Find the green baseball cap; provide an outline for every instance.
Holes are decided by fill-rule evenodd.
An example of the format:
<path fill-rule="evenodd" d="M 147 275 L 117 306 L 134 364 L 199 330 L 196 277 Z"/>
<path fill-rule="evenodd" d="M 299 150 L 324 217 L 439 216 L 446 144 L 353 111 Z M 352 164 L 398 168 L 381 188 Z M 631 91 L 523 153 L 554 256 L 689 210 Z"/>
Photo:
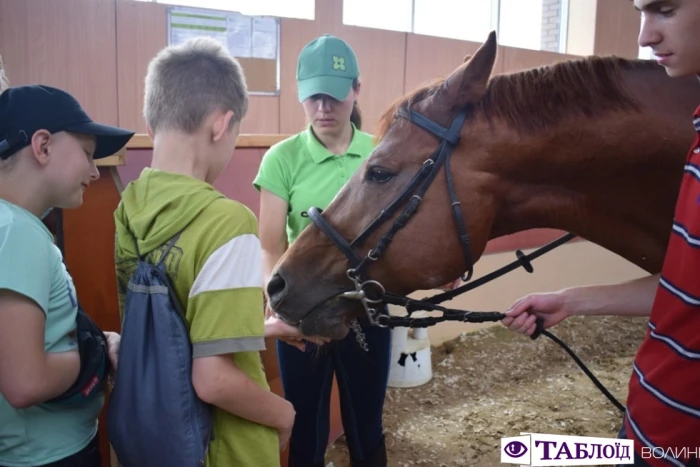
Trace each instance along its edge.
<path fill-rule="evenodd" d="M 350 92 L 353 81 L 359 77 L 359 67 L 356 56 L 352 48 L 344 41 L 332 35 L 326 34 L 313 40 L 304 47 L 299 55 L 296 76 L 299 102 L 302 102 L 315 94 L 326 94 L 338 100 L 345 100 Z"/>

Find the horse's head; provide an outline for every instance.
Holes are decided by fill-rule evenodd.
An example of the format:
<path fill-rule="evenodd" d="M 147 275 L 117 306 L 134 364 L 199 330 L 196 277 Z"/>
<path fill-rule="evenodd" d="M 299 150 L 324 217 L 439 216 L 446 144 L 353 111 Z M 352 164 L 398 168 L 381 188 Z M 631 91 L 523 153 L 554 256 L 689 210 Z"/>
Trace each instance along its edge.
<path fill-rule="evenodd" d="M 489 190 L 490 173 L 480 169 L 480 163 L 487 155 L 487 148 L 476 141 L 469 142 L 469 134 L 479 133 L 480 122 L 470 122 L 469 127 L 463 126 L 464 118 L 469 118 L 470 104 L 479 101 L 486 89 L 496 58 L 497 46 L 494 32 L 478 51 L 442 82 L 422 89 L 398 102 L 385 115 L 377 146 L 366 162 L 354 175 L 322 214 L 310 211 L 313 222 L 298 238 L 281 259 L 267 287 L 271 307 L 286 321 L 299 324 L 306 335 L 320 334 L 339 339 L 347 333 L 349 320 L 364 313 L 361 303 L 341 294 L 357 289 L 352 277 L 358 276 L 358 281 L 372 279 L 389 291 L 404 294 L 417 290 L 437 287 L 455 279 L 471 268 L 483 251 L 488 240 L 494 209 L 494 199 Z M 469 186 L 469 198 L 458 199 L 461 204 L 454 204 L 445 175 L 446 167 L 449 173 L 459 172 L 460 176 L 453 181 L 455 187 Z M 468 238 L 462 238 L 453 216 L 453 208 L 463 214 Z M 368 285 L 366 292 L 370 296 L 379 289 Z M 405 211 L 410 205 L 416 209 L 411 216 Z M 430 120 L 439 126 L 431 129 Z"/>
<path fill-rule="evenodd" d="M 565 230 L 609 249 L 650 272 L 658 272 L 664 256 L 686 153 L 695 131 L 687 122 L 700 96 L 696 80 L 671 79 L 654 61 L 627 60 L 616 57 L 590 57 L 491 77 L 497 53 L 496 37 L 493 32 L 478 51 L 443 81 L 421 88 L 400 100 L 383 115 L 375 150 L 324 211 L 308 210 L 312 222 L 281 259 L 267 287 L 271 307 L 286 321 L 299 324 L 306 335 L 320 334 L 336 338 L 346 335 L 350 318 L 363 314 L 367 298 L 376 299 L 381 290 L 402 295 L 447 284 L 472 268 L 490 239 L 536 227 Z"/>

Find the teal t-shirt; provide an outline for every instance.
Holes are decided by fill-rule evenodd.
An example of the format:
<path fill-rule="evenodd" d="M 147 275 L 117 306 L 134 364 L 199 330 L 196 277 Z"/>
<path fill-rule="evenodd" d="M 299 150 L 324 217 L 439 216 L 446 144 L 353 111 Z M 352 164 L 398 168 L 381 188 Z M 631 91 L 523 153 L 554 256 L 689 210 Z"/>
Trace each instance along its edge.
<path fill-rule="evenodd" d="M 52 234 L 38 218 L 27 211 L 7 201 L 0 200 L 0 289 L 8 289 L 29 297 L 39 305 L 46 317 L 44 349 L 48 352 L 60 352 L 75 349 L 77 345 L 75 337 L 77 306 L 75 288 L 62 260 L 61 253 L 55 244 Z M 23 409 L 15 409 L 0 393 L 0 465 L 11 467 L 36 466 L 56 461 L 76 453 L 85 447 L 97 433 L 97 420 L 103 404 L 103 396 L 97 397 L 80 406 L 64 406 L 56 404 L 38 405 Z"/>
<path fill-rule="evenodd" d="M 270 147 L 263 157 L 256 177 L 252 183 L 257 190 L 264 188 L 285 200 L 289 205 L 286 228 L 289 245 L 293 243 L 305 227 L 312 221 L 307 217 L 303 217 L 302 213 L 314 206 L 324 210 L 343 186 L 367 158 L 373 149 L 373 136 L 357 129 L 353 126 L 353 138 L 345 154 L 335 155 L 322 145 L 312 132 L 311 127 Z"/>

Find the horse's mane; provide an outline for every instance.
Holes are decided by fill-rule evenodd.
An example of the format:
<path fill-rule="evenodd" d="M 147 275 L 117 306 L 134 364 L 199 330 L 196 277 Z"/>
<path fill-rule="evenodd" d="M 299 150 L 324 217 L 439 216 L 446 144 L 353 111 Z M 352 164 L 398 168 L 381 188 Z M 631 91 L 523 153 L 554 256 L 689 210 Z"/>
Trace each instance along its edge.
<path fill-rule="evenodd" d="M 492 76 L 483 97 L 473 105 L 473 110 L 483 115 L 488 119 L 501 118 L 518 131 L 541 131 L 562 122 L 566 118 L 578 114 L 593 117 L 612 110 L 637 110 L 640 106 L 624 89 L 620 72 L 627 70 L 662 70 L 655 61 L 647 60 L 631 60 L 613 56 L 591 56 L 582 59 L 570 60 L 517 72 Z M 438 79 L 398 99 L 382 116 L 378 124 L 377 141 L 382 138 L 391 124 L 399 108 L 408 109 L 415 103 L 430 96 L 440 88 L 445 79 Z"/>

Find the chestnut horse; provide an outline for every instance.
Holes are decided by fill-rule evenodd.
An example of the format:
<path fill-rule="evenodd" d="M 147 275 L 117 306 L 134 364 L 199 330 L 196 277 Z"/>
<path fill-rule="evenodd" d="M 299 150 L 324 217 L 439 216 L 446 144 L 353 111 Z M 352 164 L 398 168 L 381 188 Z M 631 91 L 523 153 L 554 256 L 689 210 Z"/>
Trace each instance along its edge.
<path fill-rule="evenodd" d="M 313 222 L 281 258 L 267 287 L 271 307 L 286 321 L 299 326 L 303 334 L 342 338 L 347 334 L 350 320 L 365 313 L 361 300 L 352 300 L 360 267 L 363 281 L 372 279 L 388 292 L 404 295 L 449 283 L 474 267 L 489 240 L 528 229 L 549 228 L 570 232 L 624 257 L 652 274 L 660 270 L 670 233 L 673 212 L 687 152 L 693 138 L 692 114 L 700 99 L 700 87 L 695 79 L 672 79 L 655 62 L 608 57 L 590 57 L 514 73 L 491 76 L 498 48 L 494 32 L 487 41 L 446 79 L 428 85 L 398 100 L 383 116 L 375 150 L 324 211 L 308 210 Z M 413 181 L 423 176 L 423 193 Z M 392 208 L 382 212 L 398 197 Z"/>

